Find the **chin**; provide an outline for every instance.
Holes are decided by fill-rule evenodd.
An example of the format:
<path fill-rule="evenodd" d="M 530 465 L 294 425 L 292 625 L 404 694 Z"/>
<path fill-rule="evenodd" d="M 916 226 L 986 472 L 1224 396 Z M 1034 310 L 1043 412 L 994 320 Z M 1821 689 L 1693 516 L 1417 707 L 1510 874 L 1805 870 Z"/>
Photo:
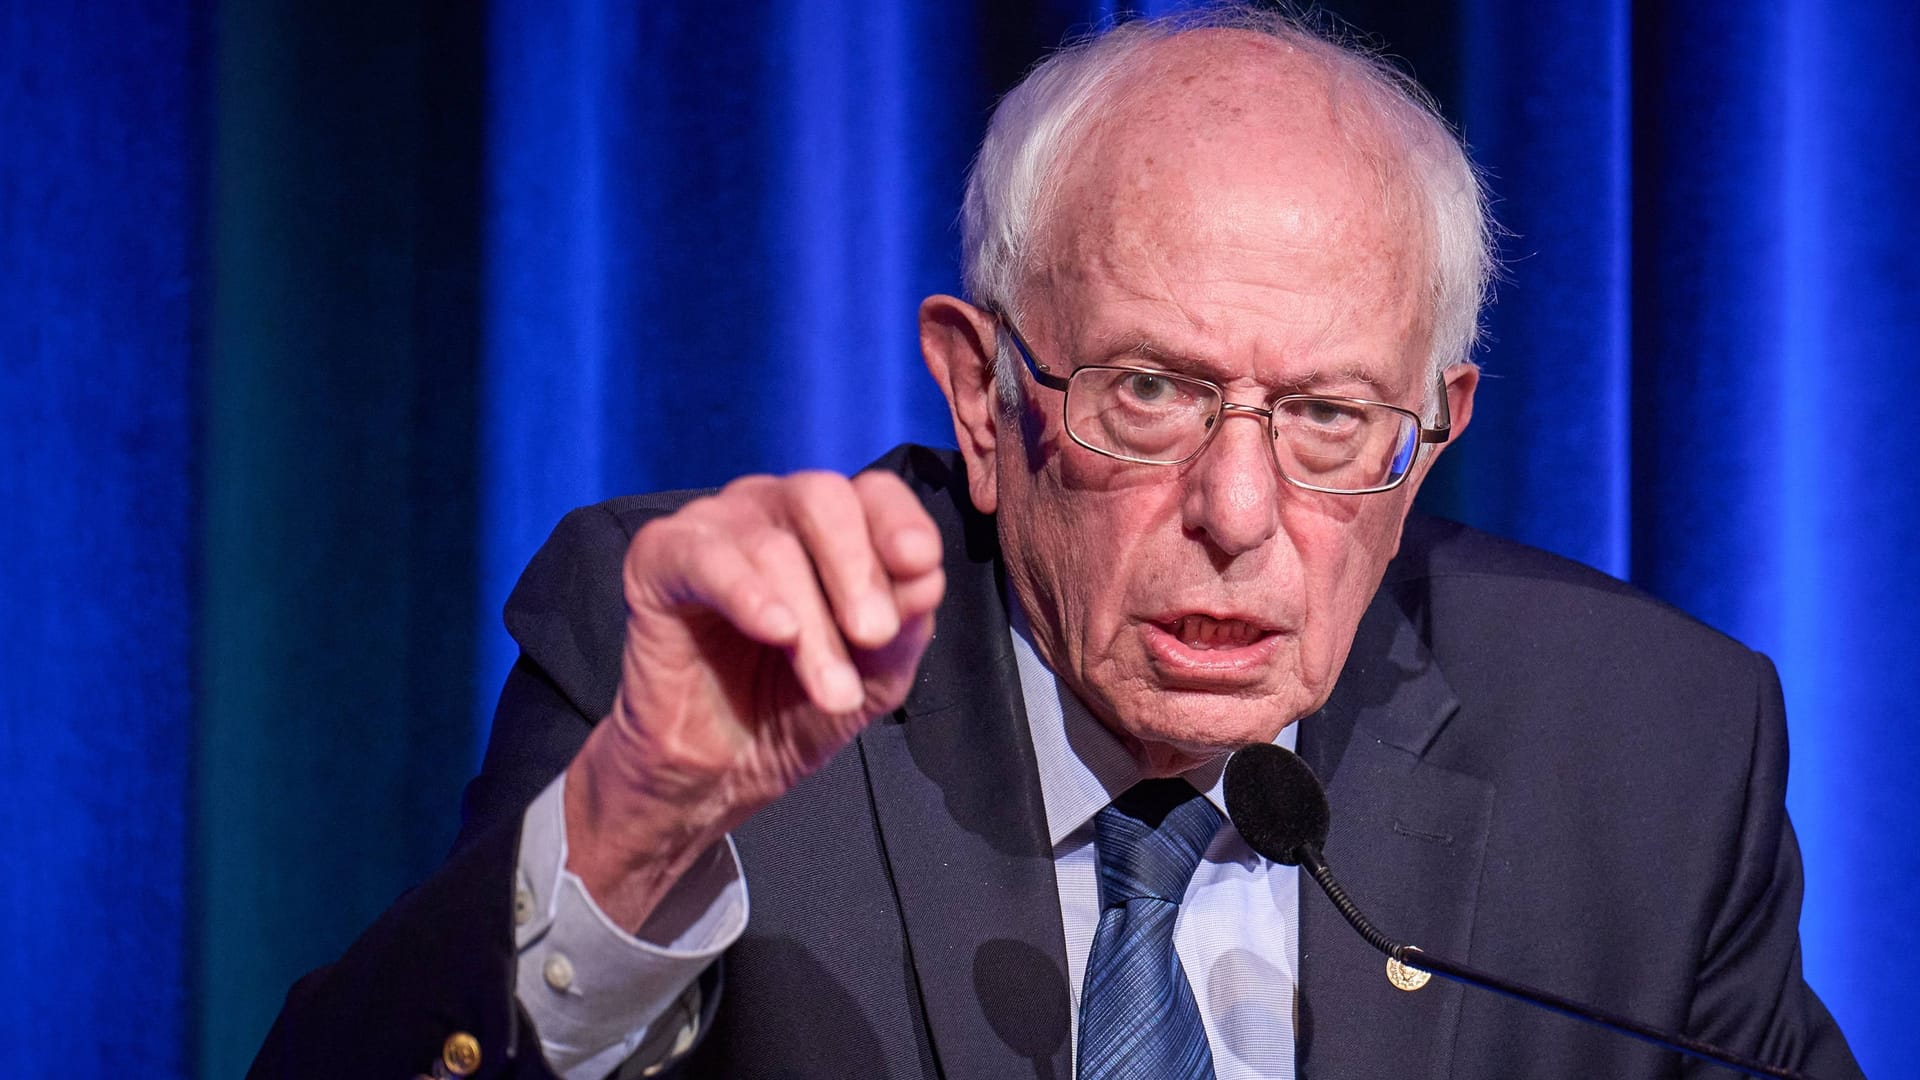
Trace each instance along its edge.
<path fill-rule="evenodd" d="M 1185 691 L 1161 691 L 1140 709 L 1123 711 L 1121 722 L 1112 726 L 1149 776 L 1177 775 L 1251 744 L 1271 742 L 1297 715 L 1290 710 L 1277 708 L 1272 698 L 1249 699 L 1223 695 Z"/>

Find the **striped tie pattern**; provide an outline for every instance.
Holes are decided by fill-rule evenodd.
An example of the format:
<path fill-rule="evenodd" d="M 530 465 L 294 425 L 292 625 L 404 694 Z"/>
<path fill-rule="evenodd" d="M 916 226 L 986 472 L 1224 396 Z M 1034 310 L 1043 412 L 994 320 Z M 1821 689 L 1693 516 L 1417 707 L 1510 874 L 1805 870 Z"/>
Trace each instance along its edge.
<path fill-rule="evenodd" d="M 1173 947 L 1173 930 L 1182 896 L 1204 852 L 1223 820 L 1220 812 L 1185 781 L 1177 778 L 1141 782 L 1099 813 L 1095 820 L 1101 911 L 1091 946 L 1081 1000 L 1077 1077 L 1086 1080 L 1213 1080 L 1213 1061 L 1191 987 Z"/>

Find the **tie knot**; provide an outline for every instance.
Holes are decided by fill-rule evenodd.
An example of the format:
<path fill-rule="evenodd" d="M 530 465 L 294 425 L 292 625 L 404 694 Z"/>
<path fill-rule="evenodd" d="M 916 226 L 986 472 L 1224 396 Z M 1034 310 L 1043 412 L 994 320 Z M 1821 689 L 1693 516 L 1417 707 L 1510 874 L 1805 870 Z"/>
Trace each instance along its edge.
<path fill-rule="evenodd" d="M 1223 820 L 1219 811 L 1184 779 L 1145 780 L 1131 788 L 1095 816 L 1095 834 L 1102 908 L 1118 906 L 1136 898 L 1153 897 L 1178 905 L 1201 858 Z"/>

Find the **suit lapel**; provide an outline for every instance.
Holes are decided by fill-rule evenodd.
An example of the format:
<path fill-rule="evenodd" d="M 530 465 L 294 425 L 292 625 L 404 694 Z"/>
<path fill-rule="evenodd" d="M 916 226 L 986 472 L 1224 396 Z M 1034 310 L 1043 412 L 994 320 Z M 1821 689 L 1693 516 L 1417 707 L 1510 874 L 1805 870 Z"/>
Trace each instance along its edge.
<path fill-rule="evenodd" d="M 928 451 L 886 461 L 917 487 L 946 539 L 949 580 L 935 635 L 906 706 L 864 731 L 859 742 L 939 1070 L 947 1078 L 1071 1077 L 1064 937 L 1044 810 L 996 568 L 999 551 L 992 521 L 970 511 L 964 475 Z M 1300 752 L 1327 784 L 1334 824 L 1325 852 L 1339 878 L 1386 934 L 1447 956 L 1467 957 L 1493 798 L 1490 784 L 1422 760 L 1459 704 L 1389 586 L 1375 598 L 1359 629 L 1347 667 L 1328 704 L 1301 727 Z M 1411 994 L 1391 987 L 1383 959 L 1350 928 L 1304 874 L 1300 910 L 1301 978 L 1297 1056 L 1302 1080 L 1449 1075 L 1463 987 L 1440 978 Z"/>
<path fill-rule="evenodd" d="M 1407 616 L 1383 589 L 1364 618 L 1346 669 L 1329 703 L 1302 726 L 1299 749 L 1327 786 L 1333 823 L 1325 854 L 1335 874 L 1377 926 L 1390 937 L 1454 958 L 1467 955 L 1493 798 L 1492 787 L 1482 780 L 1436 767 L 1422 758 L 1459 704 Z M 1383 958 L 1346 924 L 1310 877 L 1301 875 L 1301 985 L 1297 1053 L 1301 1077 L 1319 1080 L 1389 1076 L 1448 1077 L 1464 987 L 1437 977 L 1417 992 L 1400 991 L 1388 983 Z"/>
<path fill-rule="evenodd" d="M 943 1077 L 995 1077 L 1070 1077 L 1069 1011 L 1064 940 L 1045 815 L 997 573 L 997 545 L 991 521 L 962 508 L 964 479 L 941 477 L 924 496 L 947 542 L 948 590 L 913 692 L 901 712 L 873 724 L 860 738 L 882 842 L 897 893 L 935 1057 Z"/>

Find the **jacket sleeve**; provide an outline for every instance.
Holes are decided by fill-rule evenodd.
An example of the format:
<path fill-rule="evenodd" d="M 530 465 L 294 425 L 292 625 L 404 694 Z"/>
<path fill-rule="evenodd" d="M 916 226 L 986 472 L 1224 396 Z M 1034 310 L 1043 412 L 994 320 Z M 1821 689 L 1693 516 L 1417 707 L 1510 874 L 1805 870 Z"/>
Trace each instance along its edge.
<path fill-rule="evenodd" d="M 295 983 L 248 1077 L 408 1076 L 432 1072 L 450 1037 L 464 1032 L 480 1050 L 476 1077 L 552 1078 L 532 1028 L 516 1001 L 513 894 L 522 816 L 536 795 L 567 765 L 614 698 L 624 620 L 620 565 L 634 527 L 653 513 L 671 509 L 680 499 L 632 504 L 624 516 L 604 504 L 567 515 L 525 570 L 506 607 L 506 624 L 522 650 L 503 688 L 481 771 L 465 791 L 463 825 L 450 856 L 427 880 L 404 895 L 336 961 Z M 709 1019 L 718 995 L 717 967 L 701 977 L 703 1021 Z"/>
<path fill-rule="evenodd" d="M 1728 1048 L 1747 1048 L 1751 1057 L 1825 1080 L 1844 1080 L 1863 1076 L 1837 1024 L 1802 977 L 1799 929 L 1803 881 L 1800 854 L 1784 805 L 1788 758 L 1783 696 L 1773 664 L 1755 655 L 1758 688 L 1751 757 L 1736 862 L 1698 970 L 1698 983 L 1689 1018 L 1689 1030 L 1698 1037 Z M 1723 1070 L 1689 1058 L 1684 1075 L 1703 1079 L 1725 1075 Z"/>

